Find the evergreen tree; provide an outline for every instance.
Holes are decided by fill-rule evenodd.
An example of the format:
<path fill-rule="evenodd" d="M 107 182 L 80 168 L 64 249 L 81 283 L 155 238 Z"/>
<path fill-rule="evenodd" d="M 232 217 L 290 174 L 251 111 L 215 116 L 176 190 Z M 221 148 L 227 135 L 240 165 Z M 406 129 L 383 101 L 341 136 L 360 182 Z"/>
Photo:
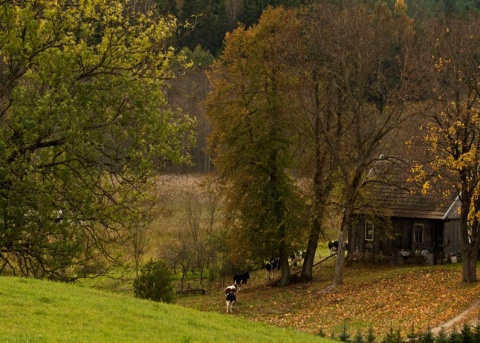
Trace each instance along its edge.
<path fill-rule="evenodd" d="M 480 343 L 480 320 L 477 320 L 477 322 L 473 329 L 473 333 L 474 341 L 476 343 Z M 444 342 L 439 342 L 442 343 Z"/>
<path fill-rule="evenodd" d="M 461 332 L 463 343 L 475 343 L 475 340 L 474 333 L 471 328 L 467 323 L 464 323 L 462 328 L 461 331 Z"/>
<path fill-rule="evenodd" d="M 350 342 L 350 334 L 348 333 L 346 321 L 344 321 L 343 328 L 341 334 L 339 336 L 340 341 L 345 342 Z"/>
<path fill-rule="evenodd" d="M 375 335 L 374 334 L 373 328 L 371 326 L 368 331 L 367 337 L 366 340 L 367 343 L 375 343 L 376 339 Z"/>
<path fill-rule="evenodd" d="M 402 343 L 402 339 L 400 329 L 398 329 L 395 332 L 392 326 L 389 331 L 386 335 L 382 341 L 382 343 Z"/>
<path fill-rule="evenodd" d="M 357 333 L 354 338 L 353 343 L 364 343 L 363 335 L 362 335 L 360 331 L 357 331 Z"/>
<path fill-rule="evenodd" d="M 419 341 L 420 339 L 419 334 L 416 332 L 415 331 L 414 324 L 412 323 L 410 332 L 409 333 L 407 336 L 407 341 L 408 339 L 409 343 L 415 343 Z"/>
<path fill-rule="evenodd" d="M 434 343 L 435 340 L 432 332 L 430 328 L 430 326 L 425 333 L 420 336 L 420 340 L 418 340 L 422 343 Z"/>
<path fill-rule="evenodd" d="M 175 299 L 175 294 L 173 284 L 173 274 L 164 261 L 160 260 L 156 261 L 151 260 L 141 268 L 141 274 L 134 281 L 133 285 L 135 297 L 159 302 L 172 303 Z"/>
<path fill-rule="evenodd" d="M 443 327 L 442 327 L 440 331 L 438 333 L 435 338 L 435 342 L 438 343 L 448 343 L 449 341 L 449 339 Z"/>
<path fill-rule="evenodd" d="M 178 16 L 178 12 L 177 4 L 175 0 L 155 0 L 156 2 L 159 13 L 163 15 L 169 15 Z"/>
<path fill-rule="evenodd" d="M 247 27 L 249 27 L 257 23 L 261 15 L 266 8 L 270 6 L 273 7 L 282 6 L 287 8 L 292 7 L 298 7 L 307 2 L 303 0 L 243 0 L 242 12 L 239 19 L 241 23 Z"/>
<path fill-rule="evenodd" d="M 214 55 L 218 54 L 222 47 L 224 37 L 226 32 L 233 28 L 228 26 L 228 22 L 224 0 L 185 0 L 181 9 L 180 20 L 184 23 L 189 23 L 184 30 L 180 42 L 182 46 L 186 46 L 193 51 L 199 45 Z"/>
<path fill-rule="evenodd" d="M 453 330 L 448 337 L 448 342 L 451 343 L 463 343 L 463 339 L 461 334 L 454 328 Z"/>
<path fill-rule="evenodd" d="M 259 19 L 264 9 L 268 6 L 276 6 L 278 0 L 243 0 L 243 8 L 240 16 L 240 20 L 247 28 L 258 22 L 258 18 Z"/>

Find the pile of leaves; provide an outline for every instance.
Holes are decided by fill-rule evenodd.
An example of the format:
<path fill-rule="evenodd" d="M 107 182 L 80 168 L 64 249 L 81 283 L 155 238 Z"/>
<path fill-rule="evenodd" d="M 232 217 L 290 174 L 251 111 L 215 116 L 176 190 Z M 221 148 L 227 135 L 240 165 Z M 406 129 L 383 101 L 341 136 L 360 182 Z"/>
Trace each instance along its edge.
<path fill-rule="evenodd" d="M 238 293 L 235 315 L 252 320 L 282 327 L 288 327 L 308 333 L 338 337 L 346 326 L 351 334 L 366 334 L 372 328 L 376 337 L 383 337 L 393 329 L 405 335 L 412 332 L 423 332 L 435 327 L 441 326 L 467 309 L 480 297 L 480 284 L 462 284 L 461 279 L 462 274 L 461 263 L 441 266 L 397 266 L 391 267 L 353 266 L 345 270 L 344 285 L 330 290 L 333 277 L 333 266 L 319 266 L 317 278 L 309 283 L 299 283 L 280 288 L 268 286 L 264 271 L 251 273 L 252 281 Z M 177 299 L 180 305 L 206 311 L 225 312 L 223 289 L 211 290 L 206 296 Z M 472 311 L 463 321 L 472 321 L 478 319 L 479 311 Z M 456 328 L 460 329 L 461 321 Z"/>

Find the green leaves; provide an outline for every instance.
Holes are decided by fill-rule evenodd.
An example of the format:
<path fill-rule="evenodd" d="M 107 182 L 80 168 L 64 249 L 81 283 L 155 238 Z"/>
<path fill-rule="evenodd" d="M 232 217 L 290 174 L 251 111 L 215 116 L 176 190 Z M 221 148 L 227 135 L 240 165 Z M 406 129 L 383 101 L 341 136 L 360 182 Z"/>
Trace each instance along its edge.
<path fill-rule="evenodd" d="M 210 147 L 215 157 L 215 164 L 225 186 L 232 220 L 231 225 L 235 227 L 234 240 L 242 245 L 243 258 L 269 259 L 273 256 L 287 257 L 287 252 L 295 242 L 299 240 L 305 227 L 295 214 L 302 211 L 302 203 L 298 201 L 299 193 L 288 171 L 292 164 L 291 138 L 289 129 L 292 124 L 285 96 L 289 85 L 285 61 L 278 56 L 286 48 L 282 33 L 287 34 L 294 26 L 286 25 L 292 17 L 292 12 L 281 9 L 271 9 L 265 13 L 259 25 L 248 30 L 240 28 L 227 36 L 224 53 L 214 64 L 210 78 L 213 90 L 208 100 L 207 114 L 212 123 L 213 132 L 210 138 Z M 271 32 L 279 33 L 273 36 Z"/>
<path fill-rule="evenodd" d="M 0 34 L 1 78 L 3 85 L 0 89 L 0 115 L 4 119 L 0 128 L 0 164 L 4 172 L 0 181 L 0 222 L 10 234 L 0 237 L 0 244 L 9 270 L 27 275 L 76 277 L 69 268 L 71 264 L 102 264 L 102 260 L 115 260 L 125 245 L 131 229 L 143 226 L 139 221 L 148 207 L 147 192 L 159 163 L 163 160 L 188 164 L 189 158 L 186 152 L 193 140 L 191 129 L 195 123 L 185 115 L 170 110 L 165 98 L 163 81 L 169 73 L 169 62 L 174 52 L 166 46 L 177 25 L 173 19 L 155 17 L 151 14 L 130 13 L 129 2 L 112 2 L 103 0 L 70 2 L 41 0 L 36 2 L 4 3 L 0 6 L 0 20 L 3 29 Z M 13 250 L 7 242 L 16 241 L 21 249 Z M 51 258 L 61 250 L 63 258 Z M 61 219 L 55 216 L 61 210 Z"/>

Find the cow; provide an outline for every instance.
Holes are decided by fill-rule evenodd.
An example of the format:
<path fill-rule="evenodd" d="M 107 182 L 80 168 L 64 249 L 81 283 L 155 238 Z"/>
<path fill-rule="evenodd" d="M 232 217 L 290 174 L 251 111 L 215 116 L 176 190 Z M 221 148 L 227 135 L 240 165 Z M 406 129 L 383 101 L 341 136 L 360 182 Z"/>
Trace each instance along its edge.
<path fill-rule="evenodd" d="M 274 272 L 275 271 L 280 269 L 280 263 L 279 258 L 273 258 L 275 259 L 271 259 L 268 263 L 267 261 L 265 265 L 266 271 L 266 276 L 269 281 L 273 276 Z"/>
<path fill-rule="evenodd" d="M 225 291 L 226 307 L 226 312 L 228 313 L 233 312 L 234 306 L 236 302 L 237 285 L 233 284 L 233 285 L 226 287 Z"/>
<path fill-rule="evenodd" d="M 293 255 L 290 256 L 291 264 L 292 267 L 296 267 L 299 263 L 301 263 L 303 259 L 303 255 L 302 251 L 298 251 Z"/>
<path fill-rule="evenodd" d="M 340 241 L 329 241 L 328 243 L 328 247 L 331 253 L 332 254 L 338 250 L 339 242 Z M 344 246 L 345 249 L 348 249 L 348 243 L 345 243 Z"/>
<path fill-rule="evenodd" d="M 250 275 L 248 271 L 243 272 L 245 273 L 237 273 L 234 275 L 233 282 L 238 288 L 238 292 L 239 292 L 242 285 L 246 285 L 247 284 L 247 280 L 250 279 Z"/>

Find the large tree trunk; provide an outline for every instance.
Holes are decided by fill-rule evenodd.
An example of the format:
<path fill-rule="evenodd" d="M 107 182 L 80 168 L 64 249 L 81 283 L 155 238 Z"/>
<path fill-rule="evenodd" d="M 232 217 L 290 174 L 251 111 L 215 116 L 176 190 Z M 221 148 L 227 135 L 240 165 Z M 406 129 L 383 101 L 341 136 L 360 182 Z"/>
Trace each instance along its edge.
<path fill-rule="evenodd" d="M 336 259 L 335 271 L 334 276 L 333 284 L 333 288 L 343 284 L 343 274 L 345 263 L 345 243 L 348 236 L 348 232 L 350 227 L 351 221 L 351 216 L 353 212 L 354 205 L 353 202 L 347 201 L 343 217 L 342 222 L 341 228 L 339 236 L 339 241 Z"/>
<path fill-rule="evenodd" d="M 314 260 L 316 252 L 318 245 L 318 241 L 321 231 L 321 224 L 317 216 L 318 213 L 315 213 L 307 247 L 306 254 L 304 258 L 301 274 L 301 280 L 307 282 L 312 280 L 313 276 L 313 270 Z"/>
<path fill-rule="evenodd" d="M 306 254 L 302 268 L 301 277 L 301 281 L 311 281 L 313 277 L 313 266 L 319 238 L 322 231 L 322 223 L 320 219 L 324 217 L 326 202 L 332 186 L 330 181 L 326 177 L 326 173 L 328 173 L 328 167 L 327 162 L 329 154 L 328 150 L 321 148 L 323 147 L 321 131 L 321 119 L 320 115 L 316 115 L 315 120 L 315 174 L 313 180 L 314 198 L 313 215 L 313 219 L 307 246 Z M 319 84 L 315 83 L 315 96 L 316 108 L 320 111 L 321 103 L 318 92 Z"/>
<path fill-rule="evenodd" d="M 462 252 L 463 273 L 462 280 L 465 283 L 473 283 L 477 282 L 476 269 L 476 265 L 478 254 L 478 249 L 472 249 L 468 250 L 464 248 Z"/>
<path fill-rule="evenodd" d="M 463 199 L 462 203 L 460 223 L 462 240 L 462 265 L 463 267 L 462 282 L 467 283 L 473 283 L 477 282 L 476 266 L 480 241 L 477 233 L 478 231 L 478 220 L 474 221 L 471 233 L 469 235 L 468 224 L 468 214 L 470 201 L 467 199 Z"/>
<path fill-rule="evenodd" d="M 330 184 L 326 185 L 324 178 L 325 162 L 326 158 L 325 153 L 322 157 L 318 151 L 317 156 L 317 168 L 314 179 L 314 194 L 313 219 L 308 242 L 306 254 L 302 268 L 301 277 L 302 281 L 311 281 L 313 277 L 313 266 L 319 238 L 322 231 L 322 225 L 321 218 L 323 218 L 325 211 L 325 203 L 329 192 Z"/>
<path fill-rule="evenodd" d="M 288 284 L 290 280 L 290 269 L 288 261 L 288 250 L 286 245 L 285 238 L 281 241 L 280 248 L 280 265 L 281 273 L 280 286 L 284 286 Z M 285 232 L 285 228 L 283 224 L 280 230 L 283 234 Z"/>

